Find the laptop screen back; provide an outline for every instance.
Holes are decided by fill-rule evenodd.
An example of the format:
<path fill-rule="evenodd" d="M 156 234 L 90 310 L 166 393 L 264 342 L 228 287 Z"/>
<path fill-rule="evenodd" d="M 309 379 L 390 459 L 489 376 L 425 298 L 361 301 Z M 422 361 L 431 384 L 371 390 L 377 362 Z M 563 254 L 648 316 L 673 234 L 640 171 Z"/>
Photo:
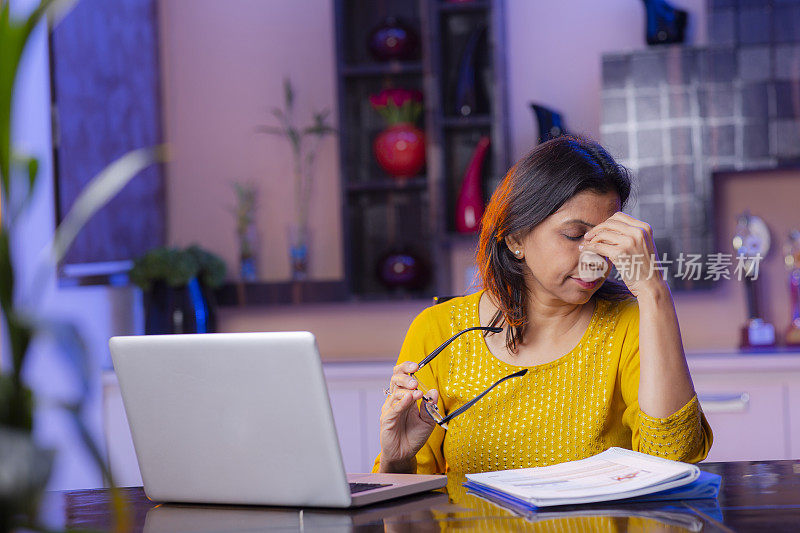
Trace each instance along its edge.
<path fill-rule="evenodd" d="M 115 337 L 110 340 L 112 358 L 120 386 L 146 494 L 155 501 L 287 505 L 347 506 L 350 498 L 320 359 L 313 334 L 307 332 L 212 334 Z"/>

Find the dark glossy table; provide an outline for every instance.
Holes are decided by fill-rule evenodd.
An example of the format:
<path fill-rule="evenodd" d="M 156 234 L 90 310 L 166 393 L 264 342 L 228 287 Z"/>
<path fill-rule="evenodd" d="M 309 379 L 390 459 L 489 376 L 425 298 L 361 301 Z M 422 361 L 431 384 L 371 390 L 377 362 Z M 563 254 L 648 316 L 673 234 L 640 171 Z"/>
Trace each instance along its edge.
<path fill-rule="evenodd" d="M 762 461 L 700 464 L 701 469 L 723 476 L 722 492 L 717 500 L 691 500 L 662 503 L 613 503 L 549 508 L 522 516 L 467 493 L 461 485 L 463 476 L 450 475 L 447 489 L 349 511 L 307 509 L 156 504 L 145 497 L 141 488 L 122 488 L 128 501 L 133 531 L 159 532 L 283 531 L 540 531 L 576 532 L 613 531 L 674 531 L 800 531 L 800 461 Z M 106 530 L 110 527 L 107 490 L 99 489 L 48 494 L 41 508 L 42 521 L 49 526 Z"/>

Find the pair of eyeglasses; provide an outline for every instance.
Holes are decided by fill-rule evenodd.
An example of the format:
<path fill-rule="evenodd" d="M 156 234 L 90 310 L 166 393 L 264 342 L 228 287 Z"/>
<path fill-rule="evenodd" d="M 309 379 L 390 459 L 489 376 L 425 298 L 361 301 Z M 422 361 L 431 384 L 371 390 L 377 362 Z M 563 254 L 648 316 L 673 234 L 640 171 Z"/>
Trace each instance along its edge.
<path fill-rule="evenodd" d="M 492 390 L 506 380 L 523 376 L 527 373 L 528 369 L 523 369 L 500 379 L 474 398 L 452 412 L 445 416 L 440 413 L 436 404 L 428 395 L 429 390 L 423 387 L 419 379 L 417 379 L 417 388 L 423 392 L 423 404 L 426 410 L 433 420 L 440 426 L 446 430 L 448 422 L 474 405 Z M 416 372 L 409 375 L 413 376 L 429 363 L 437 356 L 452 342 L 461 335 L 470 331 L 479 330 L 489 331 L 494 333 L 498 333 L 502 332 L 502 328 L 496 327 L 488 327 L 481 326 L 467 328 L 457 333 L 438 347 L 421 361 Z"/>

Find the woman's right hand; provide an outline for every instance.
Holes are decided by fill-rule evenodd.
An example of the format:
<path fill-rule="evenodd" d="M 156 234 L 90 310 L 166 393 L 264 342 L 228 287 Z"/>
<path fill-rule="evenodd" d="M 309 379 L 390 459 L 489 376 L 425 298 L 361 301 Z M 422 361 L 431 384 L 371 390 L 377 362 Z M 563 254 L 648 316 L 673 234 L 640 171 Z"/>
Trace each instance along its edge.
<path fill-rule="evenodd" d="M 415 456 L 425 443 L 436 425 L 421 403 L 418 408 L 416 401 L 423 397 L 423 392 L 417 389 L 417 380 L 409 374 L 417 370 L 417 363 L 408 361 L 397 365 L 394 369 L 390 384 L 391 392 L 383 405 L 380 420 L 380 439 L 381 449 L 380 472 L 414 472 L 416 468 Z M 435 403 L 438 399 L 438 391 L 432 389 L 427 392 L 427 397 Z"/>

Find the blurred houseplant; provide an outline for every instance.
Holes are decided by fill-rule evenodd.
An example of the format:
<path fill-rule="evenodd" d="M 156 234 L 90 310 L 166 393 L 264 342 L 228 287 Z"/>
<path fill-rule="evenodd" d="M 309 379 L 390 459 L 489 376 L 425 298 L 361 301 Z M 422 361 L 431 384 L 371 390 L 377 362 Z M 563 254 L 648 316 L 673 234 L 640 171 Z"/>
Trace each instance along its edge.
<path fill-rule="evenodd" d="M 316 158 L 322 141 L 326 136 L 337 132 L 328 122 L 329 110 L 312 111 L 313 120 L 311 126 L 299 127 L 296 122 L 295 109 L 295 94 L 290 79 L 284 79 L 284 109 L 274 107 L 271 112 L 281 126 L 258 126 L 258 132 L 282 136 L 290 143 L 293 156 L 294 175 L 295 217 L 288 230 L 292 279 L 297 280 L 307 279 L 308 275 L 310 237 L 309 219 L 311 195 L 313 190 Z"/>
<path fill-rule="evenodd" d="M 184 249 L 165 247 L 153 249 L 135 261 L 130 273 L 130 280 L 143 290 L 145 313 L 145 334 L 202 333 L 214 332 L 216 328 L 216 314 L 214 297 L 211 290 L 221 285 L 225 277 L 226 269 L 225 264 L 220 257 L 194 245 Z"/>
<path fill-rule="evenodd" d="M 370 104 L 385 120 L 387 127 L 373 140 L 373 151 L 379 165 L 391 176 L 400 179 L 405 179 L 419 174 L 425 165 L 425 133 L 415 125 L 422 112 L 422 95 L 421 91 L 398 88 L 389 88 L 370 96 Z"/>
<path fill-rule="evenodd" d="M 11 118 L 14 86 L 22 54 L 34 29 L 45 16 L 56 22 L 73 1 L 42 0 L 25 19 L 17 20 L 11 18 L 9 0 L 0 0 L 0 168 L 2 211 L 0 226 L 0 305 L 11 358 L 0 378 L 0 532 L 20 525 L 36 528 L 35 515 L 39 497 L 48 480 L 54 452 L 41 449 L 32 438 L 35 398 L 22 376 L 31 343 L 37 338 L 49 338 L 55 342 L 59 352 L 72 361 L 81 378 L 82 392 L 79 399 L 62 403 L 76 425 L 77 430 L 110 487 L 115 530 L 128 530 L 127 509 L 120 492 L 114 488 L 113 479 L 100 449 L 91 436 L 84 419 L 85 398 L 90 385 L 89 359 L 85 343 L 76 325 L 70 321 L 44 318 L 37 309 L 47 283 L 47 274 L 64 255 L 83 225 L 139 172 L 154 162 L 165 158 L 161 148 L 135 150 L 125 155 L 107 167 L 89 183 L 55 232 L 52 243 L 41 256 L 29 286 L 18 286 L 12 241 L 25 237 L 18 221 L 30 205 L 38 176 L 38 161 L 32 157 L 22 157 L 13 151 L 11 143 Z"/>
<path fill-rule="evenodd" d="M 239 246 L 239 273 L 242 281 L 254 281 L 258 278 L 257 267 L 257 233 L 255 223 L 255 215 L 257 190 L 255 185 L 246 183 L 232 183 L 236 197 L 236 205 L 232 210 L 235 217 L 237 239 Z"/>

